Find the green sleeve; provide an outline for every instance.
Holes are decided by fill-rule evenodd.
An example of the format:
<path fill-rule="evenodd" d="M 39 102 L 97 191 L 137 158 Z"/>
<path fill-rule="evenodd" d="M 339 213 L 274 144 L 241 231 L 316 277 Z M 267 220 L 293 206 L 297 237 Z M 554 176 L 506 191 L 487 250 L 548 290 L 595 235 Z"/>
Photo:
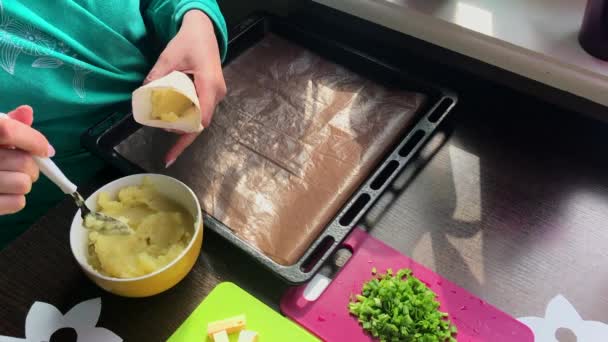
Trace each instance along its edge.
<path fill-rule="evenodd" d="M 210 19 L 214 23 L 216 36 L 217 36 L 222 62 L 226 56 L 228 35 L 226 24 L 216 0 L 148 0 L 143 2 L 143 10 L 146 18 L 153 28 L 157 35 L 165 46 L 175 35 L 179 29 L 182 19 L 186 12 L 195 9 L 203 11 Z"/>

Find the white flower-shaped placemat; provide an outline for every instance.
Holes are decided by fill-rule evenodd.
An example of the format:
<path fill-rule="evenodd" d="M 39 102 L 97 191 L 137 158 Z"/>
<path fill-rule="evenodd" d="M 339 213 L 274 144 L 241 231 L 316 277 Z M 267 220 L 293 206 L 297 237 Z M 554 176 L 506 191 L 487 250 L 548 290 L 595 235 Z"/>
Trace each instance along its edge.
<path fill-rule="evenodd" d="M 596 321 L 587 321 L 583 320 L 572 304 L 563 295 L 556 295 L 548 304 L 545 313 L 545 317 L 522 317 L 518 320 L 527 325 L 534 333 L 536 342 L 558 342 L 556 335 L 557 330 L 561 328 L 569 329 L 576 337 L 576 342 L 597 342 L 608 341 L 608 324 Z"/>
<path fill-rule="evenodd" d="M 56 331 L 65 328 L 73 328 L 78 337 L 78 342 L 84 341 L 89 342 L 122 342 L 122 339 L 111 331 L 101 327 L 96 327 L 101 311 L 101 298 L 97 298 L 79 303 L 70 310 L 64 315 L 55 307 L 50 304 L 42 302 L 35 302 L 30 309 L 27 315 L 25 323 L 25 338 L 21 338 L 5 336 L 0 336 L 0 342 L 48 342 Z"/>

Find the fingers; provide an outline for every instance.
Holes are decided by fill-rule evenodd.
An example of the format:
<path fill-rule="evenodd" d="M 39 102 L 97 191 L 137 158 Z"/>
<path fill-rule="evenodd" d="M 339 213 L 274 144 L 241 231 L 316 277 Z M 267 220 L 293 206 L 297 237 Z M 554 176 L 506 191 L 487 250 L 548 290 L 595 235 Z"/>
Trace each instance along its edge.
<path fill-rule="evenodd" d="M 194 81 L 200 105 L 202 119 L 201 119 L 203 127 L 209 127 L 213 114 L 218 103 L 223 99 L 226 94 L 226 87 L 220 68 L 220 74 L 216 77 L 206 77 L 203 73 L 199 72 L 194 74 Z M 183 152 L 186 148 L 192 144 L 199 134 L 197 133 L 182 134 L 175 145 L 170 149 L 165 158 L 165 163 L 166 167 L 170 167 Z"/>
<path fill-rule="evenodd" d="M 30 177 L 25 173 L 5 171 L 0 171 L 0 194 L 5 195 L 7 194 L 12 195 L 23 195 L 28 194 L 31 190 L 32 185 L 32 181 Z"/>
<path fill-rule="evenodd" d="M 24 208 L 26 204 L 26 200 L 24 195 L 0 195 L 0 215 L 4 215 L 16 213 Z"/>
<path fill-rule="evenodd" d="M 170 49 L 165 49 L 159 57 L 157 61 L 148 74 L 143 83 L 146 84 L 150 82 L 165 76 L 174 70 L 176 66 Z"/>
<path fill-rule="evenodd" d="M 196 73 L 194 76 L 194 81 L 199 101 L 202 117 L 202 123 L 203 127 L 209 127 L 213 114 L 218 103 L 223 99 L 226 94 L 226 86 L 222 75 L 221 74 L 217 77 L 210 78 L 201 73 Z"/>
<path fill-rule="evenodd" d="M 33 110 L 30 106 L 26 105 L 22 105 L 7 114 L 13 119 L 19 121 L 28 126 L 31 126 L 33 122 Z"/>
<path fill-rule="evenodd" d="M 198 73 L 193 76 L 197 92 L 202 118 L 202 123 L 203 127 L 209 127 L 216 105 L 226 95 L 226 88 L 223 77 L 212 79 L 206 78 L 199 73 Z M 165 163 L 166 167 L 171 166 L 175 161 L 184 151 L 184 150 L 194 142 L 199 134 L 197 133 L 182 134 L 175 145 L 170 149 L 165 158 Z"/>
<path fill-rule="evenodd" d="M 34 182 L 39 178 L 39 170 L 36 164 L 33 159 L 28 153 L 18 150 L 0 149 L 0 171 L 19 172 L 28 175 L 31 181 Z"/>
<path fill-rule="evenodd" d="M 201 111 L 201 124 L 205 127 L 209 127 L 216 105 L 222 100 L 226 93 L 226 87 L 222 71 L 219 49 L 213 26 L 210 20 L 202 12 L 190 11 L 184 18 L 179 32 L 167 46 L 148 75 L 144 83 L 145 84 L 164 76 L 175 70 L 193 74 L 194 81 Z M 192 144 L 198 135 L 194 133 L 182 134 L 165 156 L 166 167 L 170 166 L 188 146 Z"/>
<path fill-rule="evenodd" d="M 33 122 L 33 109 L 28 106 L 21 106 L 8 113 L 10 119 L 0 119 L 0 215 L 13 214 L 23 209 L 26 204 L 25 195 L 31 191 L 32 185 L 39 177 L 39 170 L 31 155 L 48 156 L 53 156 L 55 151 L 42 134 L 30 127 Z"/>
<path fill-rule="evenodd" d="M 173 146 L 168 152 L 165 158 L 165 167 L 167 168 L 173 164 L 176 160 L 183 152 L 184 150 L 194 142 L 199 134 L 197 133 L 189 133 L 187 134 L 181 135 L 177 141 Z"/>
<path fill-rule="evenodd" d="M 0 145 L 9 146 L 43 157 L 52 157 L 55 153 L 53 148 L 42 134 L 28 125 L 15 119 L 0 119 Z M 23 109 L 20 109 L 12 112 L 11 117 L 15 116 L 18 119 L 28 120 L 27 115 Z"/>

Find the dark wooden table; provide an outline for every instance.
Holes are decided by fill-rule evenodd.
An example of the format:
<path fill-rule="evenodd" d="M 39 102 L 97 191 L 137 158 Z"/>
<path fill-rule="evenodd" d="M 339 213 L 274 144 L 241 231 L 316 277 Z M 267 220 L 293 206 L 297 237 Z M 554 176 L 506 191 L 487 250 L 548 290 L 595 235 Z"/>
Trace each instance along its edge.
<path fill-rule="evenodd" d="M 564 295 L 575 307 L 584 319 L 608 322 L 608 188 L 608 159 L 606 155 L 608 127 L 511 92 L 491 87 L 481 96 L 468 97 L 464 94 L 461 105 L 455 114 L 454 130 L 417 175 L 406 171 L 363 221 L 374 235 L 513 316 L 543 316 L 547 303 L 558 294 Z M 99 325 L 110 329 L 127 341 L 147 341 L 164 340 L 172 333 L 215 285 L 222 281 L 233 281 L 276 309 L 281 294 L 287 286 L 219 237 L 209 232 L 205 236 L 202 255 L 190 275 L 169 292 L 146 299 L 125 299 L 105 293 L 88 281 L 72 259 L 68 241 L 68 230 L 75 208 L 70 201 L 66 201 L 46 215 L 25 234 L 0 253 L 0 335 L 24 337 L 24 320 L 30 306 L 36 301 L 52 303 L 64 312 L 85 299 L 101 296 L 103 307 Z M 108 173 L 91 184 L 90 189 L 98 187 L 117 175 Z"/>
<path fill-rule="evenodd" d="M 447 73 L 430 66 L 427 77 L 439 79 L 460 93 L 461 101 L 453 117 L 453 125 L 437 135 L 421 155 L 418 173 L 413 167 L 405 171 L 361 223 L 373 234 L 404 253 L 515 317 L 543 315 L 550 300 L 560 294 L 567 298 L 584 320 L 608 322 L 608 126 L 560 109 L 519 93 L 457 73 Z M 210 230 L 205 233 L 203 251 L 192 272 L 178 285 L 165 293 L 147 299 L 126 299 L 105 293 L 87 280 L 73 259 L 69 247 L 69 225 L 77 208 L 67 200 L 51 211 L 22 236 L 0 253 L 0 335 L 24 337 L 25 316 L 35 300 L 50 303 L 64 313 L 78 303 L 91 298 L 102 297 L 102 312 L 98 325 L 110 329 L 126 341 L 164 341 L 220 281 L 232 281 L 276 309 L 281 295 L 287 286 Z M 97 178 L 85 192 L 93 190 L 119 175 L 109 171 Z"/>

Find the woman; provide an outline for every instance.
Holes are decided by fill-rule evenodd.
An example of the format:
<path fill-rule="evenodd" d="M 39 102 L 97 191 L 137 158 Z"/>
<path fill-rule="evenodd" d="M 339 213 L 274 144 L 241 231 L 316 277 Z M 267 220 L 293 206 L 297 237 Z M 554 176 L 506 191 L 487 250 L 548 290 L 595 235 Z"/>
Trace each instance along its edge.
<path fill-rule="evenodd" d="M 209 126 L 215 106 L 225 96 L 226 89 L 220 64 L 226 53 L 227 35 L 226 25 L 215 0 L 61 0 L 51 1 L 29 0 L 0 0 L 0 111 L 8 112 L 13 120 L 0 119 L 0 225 L 0 249 L 23 231 L 64 195 L 44 177 L 39 179 L 39 172 L 30 155 L 51 156 L 68 177 L 78 184 L 83 184 L 102 167 L 102 162 L 81 148 L 79 138 L 83 131 L 108 115 L 108 106 L 130 100 L 131 92 L 140 85 L 177 70 L 193 75 L 203 114 L 203 126 Z M 165 157 L 166 164 L 170 165 L 197 136 L 192 134 L 181 136 Z"/>

